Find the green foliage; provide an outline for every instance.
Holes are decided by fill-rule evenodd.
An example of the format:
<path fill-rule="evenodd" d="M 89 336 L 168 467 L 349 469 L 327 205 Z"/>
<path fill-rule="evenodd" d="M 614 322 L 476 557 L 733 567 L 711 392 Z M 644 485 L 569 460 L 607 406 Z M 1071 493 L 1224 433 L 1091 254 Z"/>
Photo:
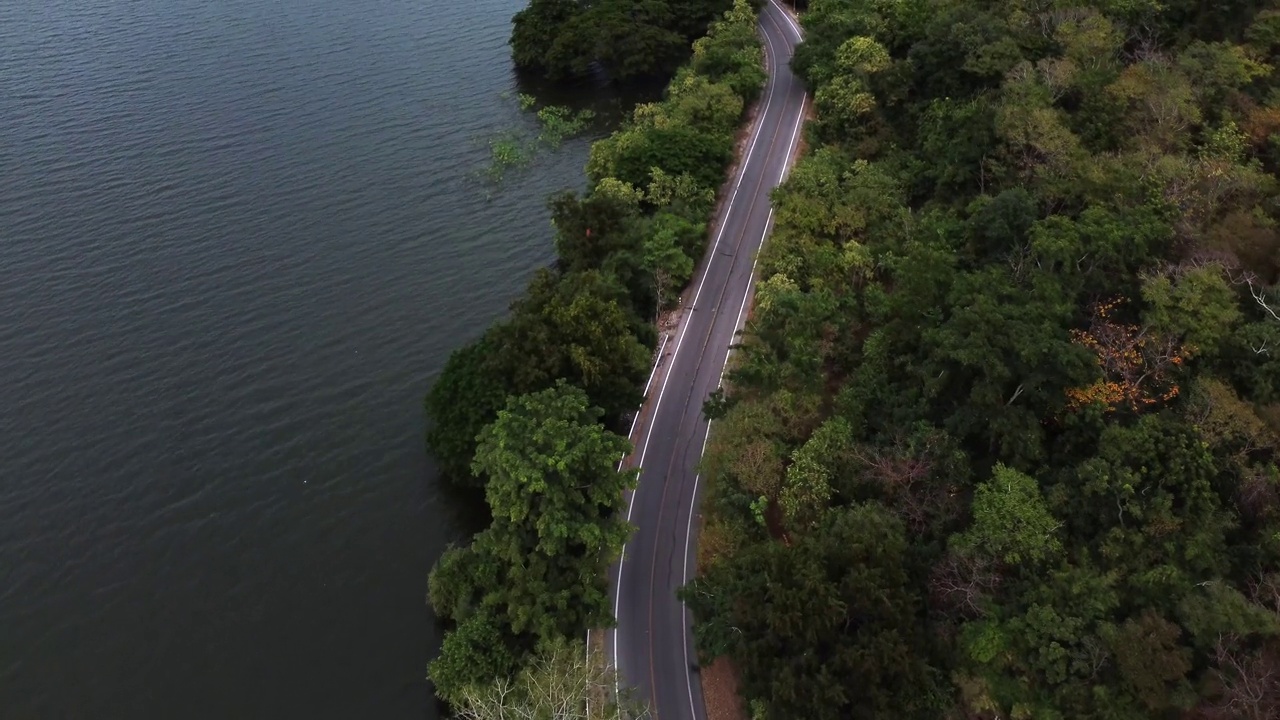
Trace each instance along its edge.
<path fill-rule="evenodd" d="M 513 303 L 511 318 L 491 328 L 480 341 L 456 351 L 426 398 L 426 408 L 433 422 L 426 440 L 446 476 L 464 483 L 472 476 L 469 469 L 480 429 L 492 420 L 509 395 L 530 392 L 551 386 L 557 379 L 568 379 L 587 391 L 594 404 L 604 408 L 611 423 L 639 403 L 639 390 L 649 370 L 649 351 L 636 335 L 641 331 L 640 321 L 631 313 L 626 292 L 612 276 L 593 270 L 562 276 L 544 269 L 532 279 L 526 296 Z M 473 476 L 481 483 L 484 475 Z"/>
<path fill-rule="evenodd" d="M 972 502 L 973 524 L 957 541 L 958 546 L 972 552 L 988 553 L 1001 562 L 1011 565 L 1045 563 L 1061 556 L 1062 546 L 1056 535 L 1061 524 L 1053 518 L 1033 478 L 1003 465 L 997 465 L 990 480 L 978 485 Z"/>
<path fill-rule="evenodd" d="M 733 7 L 723 14 L 724 20 L 711 25 L 706 36 L 696 41 L 693 46 L 693 56 L 690 67 L 693 73 L 712 82 L 726 85 L 746 101 L 754 100 L 765 83 L 766 77 L 763 67 L 763 51 L 755 29 L 755 13 L 750 3 L 734 1 Z"/>
<path fill-rule="evenodd" d="M 566 139 L 581 133 L 595 116 L 594 111 L 586 109 L 575 112 L 566 107 L 553 105 L 541 108 L 537 112 L 537 117 L 542 127 L 538 141 L 555 149 Z"/>
<path fill-rule="evenodd" d="M 789 547 L 775 541 L 752 546 L 684 589 L 683 597 L 698 616 L 715 618 L 697 628 L 698 649 L 705 654 L 728 653 L 738 665 L 747 695 L 764 700 L 771 718 L 895 718 L 920 716 L 927 682 L 921 662 L 912 656 L 924 648 L 919 635 L 909 627 L 921 603 L 909 583 L 907 545 L 901 525 L 880 507 L 865 504 L 833 513 L 819 530 Z"/>
<path fill-rule="evenodd" d="M 470 616 L 445 636 L 439 657 L 430 663 L 428 673 L 435 687 L 438 696 L 449 701 L 461 699 L 461 693 L 467 686 L 489 682 L 494 678 L 510 674 L 517 666 L 517 658 L 508 647 L 502 631 L 493 617 L 484 613 L 478 613 Z"/>
<path fill-rule="evenodd" d="M 485 173 L 486 179 L 490 182 L 496 184 L 501 182 L 511 170 L 528 166 L 532 162 L 533 151 L 525 140 L 519 133 L 512 131 L 507 131 L 489 140 L 490 161 Z"/>
<path fill-rule="evenodd" d="M 613 192 L 598 190 L 584 199 L 572 192 L 564 192 L 552 198 L 551 203 L 553 223 L 556 228 L 556 247 L 560 267 L 566 272 L 580 272 L 603 267 L 613 256 L 635 254 L 643 242 L 643 229 L 640 222 L 640 196 L 631 186 L 615 187 Z"/>
<path fill-rule="evenodd" d="M 501 361 L 508 380 L 514 387 L 527 391 L 549 386 L 558 379 L 566 379 L 586 391 L 594 404 L 604 409 L 607 418 L 613 420 L 636 407 L 640 400 L 640 389 L 648 375 L 650 351 L 636 336 L 638 319 L 628 310 L 625 291 L 614 278 L 597 270 L 561 275 L 543 269 L 532 280 L 526 295 L 513 303 L 511 319 L 496 328 L 501 345 Z"/>
<path fill-rule="evenodd" d="M 614 158 L 609 170 L 611 175 L 636 186 L 646 186 L 651 182 L 653 168 L 658 168 L 666 173 L 674 175 L 688 174 L 702 186 L 714 186 L 718 183 L 730 158 L 732 139 L 725 135 L 710 134 L 694 127 L 681 125 L 670 127 L 655 127 L 648 129 L 633 142 L 626 145 Z"/>
<path fill-rule="evenodd" d="M 442 698 L 457 703 L 463 688 L 508 676 L 537 643 L 573 637 L 608 620 L 610 612 L 603 570 L 621 550 L 629 528 L 618 514 L 624 489 L 634 486 L 635 471 L 618 472 L 617 459 L 631 450 L 627 440 L 606 430 L 598 422 L 602 411 L 589 405 L 585 391 L 559 380 L 553 388 L 511 398 L 492 424 L 481 431 L 473 465 L 476 474 L 487 478 L 485 494 L 493 520 L 491 526 L 477 535 L 471 548 L 447 550 L 429 577 L 429 598 L 438 615 L 458 621 L 458 628 L 447 636 L 439 658 L 431 664 L 430 674 Z"/>
<path fill-rule="evenodd" d="M 830 504 L 841 468 L 850 459 L 852 431 L 847 421 L 841 418 L 833 418 L 818 428 L 804 445 L 792 454 L 791 463 L 786 472 L 779 500 L 787 527 L 800 531 L 815 527 Z"/>
<path fill-rule="evenodd" d="M 1142 287 L 1142 295 L 1148 306 L 1144 320 L 1150 327 L 1158 332 L 1183 338 L 1194 347 L 1197 354 L 1216 355 L 1242 316 L 1236 294 L 1225 279 L 1221 265 L 1211 264 L 1203 267 L 1191 268 L 1179 276 L 1172 277 L 1168 274 L 1161 274 L 1145 278 Z"/>
<path fill-rule="evenodd" d="M 518 67 L 537 71 L 554 80 L 586 75 L 597 62 L 614 81 L 670 75 L 688 55 L 690 43 L 704 32 L 715 17 L 730 7 L 728 0 L 603 0 L 587 4 L 566 0 L 530 0 L 529 5 L 514 16 L 511 43 L 513 59 Z"/>
<path fill-rule="evenodd" d="M 486 499 L 496 522 L 521 528 L 520 538 L 537 537 L 535 545 L 508 559 L 514 562 L 533 552 L 552 557 L 569 554 L 572 549 L 585 548 L 588 555 L 619 550 L 625 537 L 625 525 L 609 515 L 619 502 L 630 475 L 616 471 L 617 458 L 630 451 L 628 440 L 608 432 L 596 422 L 602 412 L 588 406 L 586 393 L 561 381 L 555 388 L 511 399 L 494 423 L 482 430 L 473 466 L 476 473 L 488 477 Z"/>
<path fill-rule="evenodd" d="M 702 653 L 734 658 L 749 702 L 766 717 L 864 717 L 893 706 L 891 717 L 1107 718 L 1280 716 L 1280 692 L 1256 691 L 1280 659 L 1280 434 L 1280 235 L 1276 231 L 1280 162 L 1280 16 L 1268 3 L 1123 0 L 1087 3 L 810 0 L 793 69 L 809 84 L 817 114 L 808 152 L 774 196 L 776 228 L 760 259 L 756 300 L 723 395 L 709 405 L 718 417 L 704 464 L 714 553 L 687 592 Z M 859 507 L 898 523 L 899 551 L 868 556 L 827 551 L 837 521 Z M 902 575 L 880 575 L 864 595 L 895 598 L 896 613 L 862 610 L 838 591 L 843 578 L 864 578 L 892 555 Z M 634 148 L 603 148 L 601 168 L 644 146 L 638 133 Z M 870 638 L 895 638 L 887 656 L 865 650 Z M 841 535 L 840 543 L 863 550 L 879 542 Z M 895 694 L 907 676 L 915 695 Z"/>
<path fill-rule="evenodd" d="M 429 602 L 439 616 L 445 618 L 461 619 L 470 616 L 478 600 L 480 589 L 497 580 L 497 565 L 489 556 L 481 554 L 471 547 L 451 547 L 442 554 L 429 576 L 428 593 Z"/>
<path fill-rule="evenodd" d="M 528 6 L 517 13 L 512 20 L 513 30 L 510 42 L 515 63 L 519 67 L 542 68 L 550 75 L 554 76 L 576 68 L 572 67 L 577 60 L 576 53 L 567 53 L 568 38 L 561 39 L 562 28 L 582 15 L 582 6 L 575 0 L 530 0 Z"/>
<path fill-rule="evenodd" d="M 680 72 L 668 87 L 666 98 L 662 102 L 641 105 L 636 108 L 631 123 L 610 137 L 594 145 L 587 168 L 589 177 L 596 182 L 608 177 L 615 177 L 636 187 L 644 188 L 668 182 L 667 178 L 687 177 L 692 191 L 700 194 L 718 187 L 731 154 L 736 127 L 747 102 L 757 93 L 765 78 L 759 71 L 759 45 L 751 52 L 742 43 L 741 28 L 754 28 L 754 16 L 744 0 L 739 0 L 734 10 L 712 25 L 708 35 L 700 41 L 693 65 Z M 713 67 L 713 74 L 703 75 L 696 70 L 704 54 L 722 51 L 732 54 L 725 61 L 735 64 Z"/>
<path fill-rule="evenodd" d="M 493 328 L 478 340 L 453 352 L 425 400 L 425 409 L 432 422 L 425 439 L 444 476 L 455 482 L 467 483 L 471 478 L 470 465 L 475 451 L 477 435 L 503 405 L 508 393 L 513 390 L 502 373 L 496 358 L 500 345 L 497 332 Z"/>
<path fill-rule="evenodd" d="M 692 275 L 694 263 L 683 247 L 681 228 L 678 221 L 660 226 L 656 224 L 644 244 L 643 253 L 644 268 L 652 274 L 656 299 L 655 304 L 659 311 L 669 309 L 676 291 L 683 287 Z"/>
<path fill-rule="evenodd" d="M 1109 636 L 1109 646 L 1116 659 L 1117 670 L 1129 688 L 1143 705 L 1152 713 L 1176 709 L 1185 709 L 1192 704 L 1194 696 L 1187 677 L 1192 668 L 1190 649 L 1180 643 L 1181 628 L 1148 609 L 1139 616 L 1127 620 Z"/>
<path fill-rule="evenodd" d="M 567 139 L 583 133 L 595 116 L 594 110 L 586 109 L 576 111 L 564 106 L 549 105 L 536 110 L 535 114 L 541 129 L 536 137 L 520 130 L 506 130 L 488 139 L 489 162 L 483 174 L 484 180 L 493 185 L 501 184 L 511 171 L 528 168 L 542 149 L 556 150 Z M 521 111 L 531 112 L 538 103 L 536 97 L 521 93 L 517 97 Z"/>
<path fill-rule="evenodd" d="M 682 267 L 686 262 L 670 257 L 671 269 L 677 275 L 683 275 L 686 281 L 692 272 L 693 258 L 700 256 L 707 234 L 707 222 L 690 220 L 686 217 L 669 211 L 661 211 L 653 216 L 649 229 L 649 237 L 645 242 L 645 247 L 664 252 L 670 247 L 677 249 L 688 259 L 688 272 L 683 272 Z M 655 267 L 655 263 L 647 263 L 647 267 Z M 679 286 L 684 287 L 682 281 Z"/>

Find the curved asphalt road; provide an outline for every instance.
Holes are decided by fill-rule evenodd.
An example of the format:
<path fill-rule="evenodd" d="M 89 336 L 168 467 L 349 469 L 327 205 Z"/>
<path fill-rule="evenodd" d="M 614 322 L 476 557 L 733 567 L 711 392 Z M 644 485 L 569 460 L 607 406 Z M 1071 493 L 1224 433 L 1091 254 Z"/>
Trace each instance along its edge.
<path fill-rule="evenodd" d="M 806 98 L 803 83 L 790 72 L 789 61 L 801 34 L 797 24 L 772 0 L 767 0 L 760 14 L 760 28 L 765 44 L 769 76 L 744 158 L 721 213 L 713 243 L 695 278 L 696 288 L 675 338 L 663 346 L 673 350 L 660 371 L 657 387 L 651 389 L 631 434 L 637 450 L 625 463 L 642 468 L 638 486 L 628 501 L 628 520 L 637 527 L 612 572 L 614 607 L 619 626 L 612 633 L 611 656 L 623 679 L 659 720 L 704 720 L 705 710 L 692 640 L 691 619 L 675 592 L 690 579 L 695 567 L 695 512 L 701 489 L 696 471 L 710 428 L 701 411 L 703 402 L 719 385 L 729 351 L 752 293 L 756 254 L 771 228 L 773 215 L 769 194 L 789 170 L 802 123 Z"/>

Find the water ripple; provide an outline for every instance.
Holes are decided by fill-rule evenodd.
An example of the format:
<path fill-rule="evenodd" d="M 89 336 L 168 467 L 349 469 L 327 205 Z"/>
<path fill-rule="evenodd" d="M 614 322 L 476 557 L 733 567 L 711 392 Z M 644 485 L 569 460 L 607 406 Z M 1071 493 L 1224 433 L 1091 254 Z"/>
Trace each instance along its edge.
<path fill-rule="evenodd" d="M 0 344 L 0 649 L 0 707 L 15 718 L 435 717 L 422 674 L 436 636 L 422 602 L 427 566 L 462 527 L 433 481 L 421 445 L 420 397 L 449 353 L 499 315 L 551 252 L 545 195 L 580 182 L 586 143 L 574 142 L 490 202 L 468 176 L 485 163 L 483 138 L 526 121 L 501 94 L 515 91 L 505 44 L 511 15 L 523 0 L 368 0 L 132 0 L 13 0 L 0 4 Z"/>

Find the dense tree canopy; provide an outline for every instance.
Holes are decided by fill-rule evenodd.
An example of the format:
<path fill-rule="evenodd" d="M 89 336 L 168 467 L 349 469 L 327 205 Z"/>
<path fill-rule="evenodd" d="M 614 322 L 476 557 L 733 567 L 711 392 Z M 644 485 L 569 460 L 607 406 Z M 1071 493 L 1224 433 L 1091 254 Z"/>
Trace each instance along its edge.
<path fill-rule="evenodd" d="M 844 717 L 896 718 L 920 704 L 919 691 L 925 685 L 924 664 L 917 654 L 901 652 L 903 647 L 923 648 L 921 635 L 910 626 L 923 598 L 909 584 L 907 542 L 902 523 L 878 505 L 858 505 L 827 514 L 821 529 L 789 546 L 774 542 L 752 545 L 683 592 L 694 611 L 707 615 L 712 603 L 731 595 L 734 603 L 721 608 L 699 637 L 703 649 L 712 653 L 730 651 L 739 658 L 746 693 L 770 698 L 770 709 L 781 717 L 837 720 Z"/>
<path fill-rule="evenodd" d="M 1280 183 L 1280 4 L 1267 0 L 1228 3 L 1000 0 L 810 0 L 795 68 L 812 88 L 816 112 L 807 155 L 775 195 L 777 229 L 761 255 L 756 303 L 723 398 L 709 406 L 718 418 L 704 462 L 712 484 L 701 545 L 705 573 L 686 590 L 704 656 L 728 654 L 742 673 L 742 690 L 768 717 L 1025 718 L 1280 718 L 1280 290 Z"/>
<path fill-rule="evenodd" d="M 730 0 L 594 0 L 588 3 L 577 0 L 530 0 L 528 6 L 515 15 L 510 43 L 517 66 L 539 71 L 553 80 L 585 75 L 596 63 L 614 80 L 670 75 L 688 56 L 690 44 L 705 32 L 708 24 L 732 6 Z"/>

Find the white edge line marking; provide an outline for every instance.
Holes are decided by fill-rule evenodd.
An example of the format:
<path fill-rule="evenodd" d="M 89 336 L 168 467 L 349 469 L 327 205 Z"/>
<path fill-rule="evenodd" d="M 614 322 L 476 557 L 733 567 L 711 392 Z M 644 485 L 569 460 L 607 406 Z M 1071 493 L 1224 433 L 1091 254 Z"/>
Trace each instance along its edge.
<path fill-rule="evenodd" d="M 738 189 L 752 158 L 763 124 L 777 87 L 776 73 L 769 75 L 769 90 L 764 108 L 760 114 L 752 132 L 753 137 L 747 155 L 739 169 L 733 192 L 725 209 L 719 231 L 703 270 L 701 279 L 690 307 L 689 313 L 693 313 L 710 269 L 714 262 L 715 254 L 728 223 Z M 618 579 L 615 592 L 614 615 L 616 621 L 620 605 L 622 577 L 626 554 L 625 542 L 619 557 Z M 671 366 L 674 367 L 684 337 L 688 327 L 688 321 L 682 325 L 671 360 Z M 664 376 L 652 417 L 657 417 L 670 374 L 669 370 Z M 613 655 L 615 674 L 615 697 L 619 691 L 617 679 L 618 674 L 617 627 L 614 631 Z M 646 428 L 645 440 L 637 467 L 642 468 L 653 426 L 651 421 Z M 633 491 L 628 506 L 627 521 L 630 522 L 634 503 L 635 491 Z M 766 33 L 760 32 L 771 51 L 773 47 Z M 776 67 L 777 58 L 775 50 L 770 56 L 774 61 Z"/>
<path fill-rule="evenodd" d="M 698 491 L 700 476 L 699 472 L 695 477 L 687 517 L 682 576 L 682 585 L 689 582 L 688 566 L 691 537 L 691 528 Z M 794 155 L 794 150 L 800 128 L 803 124 L 808 93 L 802 93 L 801 110 L 798 115 L 779 180 L 780 185 L 789 173 Z M 734 328 L 735 339 L 742 327 L 742 320 L 747 302 L 754 284 L 755 273 L 759 257 L 759 250 L 753 262 L 748 284 L 744 293 Z M 689 667 L 688 652 L 689 645 L 687 605 L 682 602 L 682 635 L 685 666 Z M 692 689 L 692 674 L 686 671 L 686 681 L 691 717 L 697 718 Z M 731 340 L 725 356 L 717 386 L 721 386 L 735 343 Z M 770 232 L 773 224 L 774 210 L 771 206 L 761 240 L 761 249 Z M 704 457 L 709 438 L 712 421 L 708 420 L 699 461 Z M 785 12 L 783 13 L 794 30 L 795 26 Z"/>
<path fill-rule="evenodd" d="M 697 715 L 693 698 L 692 685 L 692 674 L 687 670 L 690 666 L 689 660 L 688 613 L 687 606 L 683 601 L 681 605 L 682 617 L 682 636 L 684 655 L 684 661 L 686 668 L 686 681 L 691 717 L 697 719 Z M 697 495 L 698 475 L 695 475 L 695 482 L 690 504 L 688 522 L 687 520 L 683 568 L 684 584 L 688 583 L 689 540 L 694 507 Z M 704 456 L 708 441 L 712 422 L 708 420 L 700 457 Z M 721 375 L 723 378 L 723 369 Z"/>
<path fill-rule="evenodd" d="M 778 5 L 775 0 L 770 0 L 770 4 L 774 5 L 781 13 L 786 20 L 788 24 L 795 33 L 797 40 L 803 42 L 803 36 L 799 27 L 795 21 L 785 9 Z"/>
<path fill-rule="evenodd" d="M 656 373 L 662 362 L 662 355 L 670 338 L 670 333 L 664 333 L 662 342 L 657 352 L 656 358 L 644 390 L 643 395 L 647 397 Z M 643 402 L 636 412 L 628 434 L 628 440 L 635 433 L 635 429 L 643 409 Z M 589 627 L 586 634 L 587 639 L 586 658 L 589 665 L 590 659 L 590 643 L 591 631 Z M 625 461 L 626 453 L 620 459 L 617 466 L 617 471 L 621 471 L 622 465 Z M 622 556 L 625 552 L 625 543 L 620 555 L 620 567 Z M 615 682 L 615 696 L 619 689 Z M 632 489 L 630 501 L 635 497 Z M 630 518 L 630 505 L 628 511 L 628 522 Z M 590 699 L 587 697 L 588 711 Z M 614 669 L 616 673 L 616 659 Z"/>
<path fill-rule="evenodd" d="M 691 537 L 691 528 L 700 479 L 700 472 L 695 477 L 687 518 L 683 557 L 682 584 L 686 585 L 689 581 L 688 565 Z M 689 640 L 688 633 L 689 627 L 687 605 L 682 602 L 682 636 L 685 665 L 689 666 L 688 657 Z M 744 293 L 735 325 L 735 337 L 740 330 L 742 319 L 751 289 L 752 282 Z M 692 673 L 686 673 L 686 681 L 691 717 L 697 718 L 692 689 Z M 725 356 L 717 386 L 722 385 L 734 344 L 731 340 Z M 699 463 L 704 458 L 712 422 L 708 420 L 699 459 Z M 771 208 L 762 238 L 767 237 L 771 229 L 773 214 L 773 209 Z M 752 265 L 751 278 L 753 278 L 758 260 L 758 254 Z"/>

